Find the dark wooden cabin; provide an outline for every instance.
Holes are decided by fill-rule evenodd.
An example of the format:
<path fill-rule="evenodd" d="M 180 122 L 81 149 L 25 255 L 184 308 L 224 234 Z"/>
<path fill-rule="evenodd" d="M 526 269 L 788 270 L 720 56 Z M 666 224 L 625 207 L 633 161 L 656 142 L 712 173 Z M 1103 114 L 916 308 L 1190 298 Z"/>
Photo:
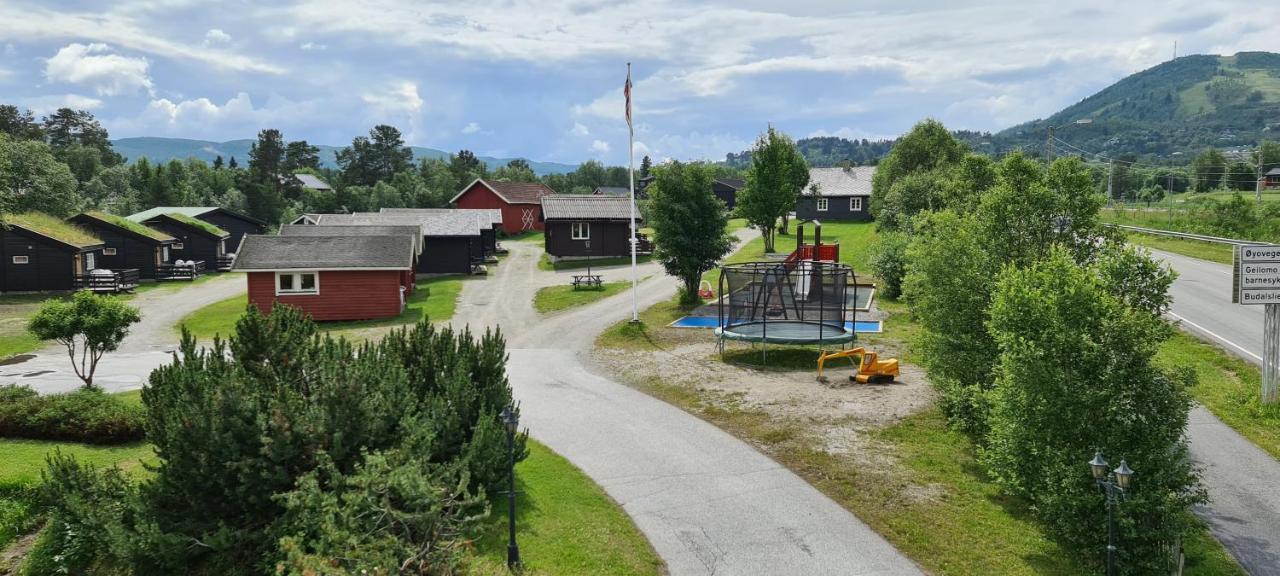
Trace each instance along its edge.
<path fill-rule="evenodd" d="M 712 185 L 713 192 L 726 206 L 727 210 L 733 210 L 736 205 L 736 198 L 738 193 L 745 185 L 745 180 L 741 179 L 722 178 L 713 180 Z"/>
<path fill-rule="evenodd" d="M 488 210 L 459 210 L 443 209 L 437 211 L 389 212 L 342 214 L 308 214 L 294 222 L 310 222 L 312 226 L 345 225 L 382 226 L 389 225 L 416 225 L 420 227 L 422 238 L 422 252 L 417 265 L 417 274 L 469 274 L 475 272 L 484 261 L 486 253 L 481 229 L 492 228 L 493 218 Z"/>
<path fill-rule="evenodd" d="M 83 277 L 97 266 L 103 242 L 89 231 L 50 215 L 38 213 L 5 214 L 4 224 L 0 229 L 0 292 L 17 292 L 69 291 L 77 288 L 77 276 Z"/>
<path fill-rule="evenodd" d="M 170 245 L 171 258 L 175 261 L 179 260 L 204 262 L 204 270 L 222 269 L 229 269 L 231 261 L 226 249 L 226 243 L 231 234 L 208 222 L 179 213 L 162 213 L 140 222 L 175 238 L 176 242 Z M 138 221 L 131 215 L 130 220 Z"/>
<path fill-rule="evenodd" d="M 599 195 L 552 195 L 543 198 L 544 238 L 546 253 L 554 258 L 601 258 L 630 256 L 630 227 L 631 207 L 629 198 Z M 641 220 L 637 211 L 636 216 L 637 227 Z"/>
<path fill-rule="evenodd" d="M 151 209 L 131 215 L 127 218 L 137 222 L 145 222 L 161 214 L 180 214 L 209 223 L 229 233 L 224 249 L 226 253 L 233 254 L 237 252 L 244 236 L 264 234 L 269 224 L 254 217 L 220 207 L 156 207 Z"/>
<path fill-rule="evenodd" d="M 382 208 L 379 213 L 388 214 L 424 214 L 462 212 L 469 212 L 475 214 L 479 227 L 483 251 L 486 258 L 495 254 L 498 250 L 497 241 L 497 234 L 502 230 L 503 220 L 502 209 L 476 209 L 420 208 Z"/>
<path fill-rule="evenodd" d="M 104 242 L 101 254 L 97 259 L 97 267 L 114 270 L 137 269 L 141 279 L 154 280 L 157 276 L 157 267 L 171 262 L 170 247 L 178 240 L 163 232 L 120 216 L 93 211 L 72 216 L 69 221 L 90 231 Z"/>
<path fill-rule="evenodd" d="M 870 198 L 875 167 L 837 167 L 835 168 L 810 168 L 810 184 L 803 190 L 795 209 L 797 219 L 802 221 L 813 220 L 867 221 L 872 219 L 870 208 Z"/>

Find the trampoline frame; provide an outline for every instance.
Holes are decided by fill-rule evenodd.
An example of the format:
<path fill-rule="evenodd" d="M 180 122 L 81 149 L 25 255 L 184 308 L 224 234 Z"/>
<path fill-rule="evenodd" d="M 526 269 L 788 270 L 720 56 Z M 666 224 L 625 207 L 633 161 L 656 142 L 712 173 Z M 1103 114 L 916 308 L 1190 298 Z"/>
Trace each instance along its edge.
<path fill-rule="evenodd" d="M 813 260 L 789 260 L 781 262 L 751 262 L 722 265 L 718 288 L 721 297 L 717 299 L 717 325 L 715 333 L 720 354 L 723 359 L 726 339 L 761 344 L 762 363 L 767 361 L 767 347 L 769 343 L 788 345 L 816 344 L 820 351 L 827 343 L 844 345 L 856 340 L 856 306 L 847 305 L 847 291 L 850 284 L 856 285 L 856 274 L 849 265 Z M 792 295 L 792 304 L 801 316 L 804 308 L 796 304 L 794 270 L 802 266 L 810 267 L 806 294 L 815 289 L 813 276 L 830 277 L 829 270 L 837 270 L 845 275 L 845 294 L 841 294 L 841 304 L 836 308 L 829 308 L 824 298 L 819 297 L 817 310 L 820 320 L 828 311 L 839 312 L 839 321 L 836 326 L 826 322 L 787 318 L 785 302 L 780 304 L 784 317 L 771 321 L 767 310 L 770 306 L 770 291 L 777 291 L 779 299 L 783 299 L 783 288 Z M 749 286 L 753 286 L 761 277 L 763 290 L 751 295 L 752 320 L 731 325 L 726 316 L 726 300 L 732 298 L 727 285 L 730 271 L 748 270 L 753 278 Z M 768 324 L 783 325 L 802 324 L 816 326 L 816 338 L 787 336 L 779 334 L 770 337 Z M 735 326 L 761 326 L 759 337 L 735 331 Z M 824 336 L 828 329 L 838 330 L 840 334 L 832 337 Z M 852 324 L 853 330 L 845 330 L 846 317 Z M 769 286 L 771 276 L 775 283 L 786 283 Z M 816 289 L 823 289 L 820 283 Z M 728 307 L 734 307 L 731 300 Z"/>

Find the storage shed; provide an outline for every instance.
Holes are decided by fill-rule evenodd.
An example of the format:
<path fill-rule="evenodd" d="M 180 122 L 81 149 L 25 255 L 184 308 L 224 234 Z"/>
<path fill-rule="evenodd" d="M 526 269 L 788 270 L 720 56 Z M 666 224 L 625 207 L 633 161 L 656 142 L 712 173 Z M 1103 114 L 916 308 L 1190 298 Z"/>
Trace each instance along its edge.
<path fill-rule="evenodd" d="M 467 186 L 449 202 L 458 208 L 471 209 L 499 209 L 502 213 L 502 229 L 508 236 L 527 231 L 542 229 L 541 208 L 540 200 L 544 196 L 554 194 L 553 190 L 540 183 L 501 182 L 478 179 Z"/>
<path fill-rule="evenodd" d="M 170 249 L 177 239 L 163 232 L 120 216 L 90 210 L 72 217 L 68 221 L 80 226 L 92 233 L 103 241 L 103 248 L 96 262 L 98 267 L 114 270 L 137 269 L 141 279 L 153 280 L 157 278 L 157 267 L 171 262 Z"/>
<path fill-rule="evenodd" d="M 546 253 L 556 258 L 615 257 L 630 255 L 630 233 L 631 204 L 628 198 L 599 195 L 552 195 L 542 198 L 543 217 L 545 222 L 545 234 L 544 238 Z M 636 216 L 637 228 L 641 220 L 637 211 Z"/>
<path fill-rule="evenodd" d="M 104 241 L 85 229 L 48 214 L 37 213 L 5 214 L 4 224 L 0 229 L 0 291 L 8 292 L 68 291 L 77 288 L 77 277 L 87 276 L 96 266 Z"/>
<path fill-rule="evenodd" d="M 415 240 L 407 235 L 277 236 L 256 235 L 247 237 L 232 269 L 246 272 L 249 302 L 265 313 L 276 303 L 296 306 L 317 321 L 378 319 L 398 316 L 403 310 L 406 296 L 412 288 Z"/>
<path fill-rule="evenodd" d="M 245 235 L 264 234 L 267 228 L 267 223 L 251 216 L 219 207 L 156 207 L 127 217 L 136 222 L 146 222 L 161 214 L 180 214 L 209 223 L 227 232 L 229 236 L 225 246 L 225 253 L 235 254 L 238 250 L 240 243 Z"/>
<path fill-rule="evenodd" d="M 181 213 L 159 213 L 140 222 L 175 238 L 177 242 L 170 244 L 170 254 L 174 261 L 181 260 L 203 262 L 203 268 L 207 270 L 225 270 L 230 268 L 232 259 L 225 247 L 230 233 L 206 221 L 197 219 Z M 137 221 L 133 215 L 128 219 Z"/>

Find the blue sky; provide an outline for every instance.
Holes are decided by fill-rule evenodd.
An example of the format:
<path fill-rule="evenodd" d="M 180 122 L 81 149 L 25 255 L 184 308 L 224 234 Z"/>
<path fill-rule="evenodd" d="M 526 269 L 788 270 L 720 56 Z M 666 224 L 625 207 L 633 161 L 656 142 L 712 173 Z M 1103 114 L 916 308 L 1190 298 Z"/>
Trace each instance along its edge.
<path fill-rule="evenodd" d="M 395 124 L 414 145 L 573 163 L 595 157 L 611 164 L 625 164 L 627 143 L 621 92 L 627 60 L 634 63 L 637 157 L 645 152 L 657 159 L 719 158 L 745 148 L 770 122 L 797 138 L 814 135 L 877 138 L 899 135 L 922 117 L 938 117 L 950 127 L 992 131 L 1049 114 L 1121 78 L 1170 58 L 1175 40 L 1181 54 L 1280 49 L 1280 39 L 1252 1 L 991 1 L 975 7 L 941 0 L 849 1 L 818 0 L 705 2 L 690 0 L 620 0 L 467 2 L 298 0 L 290 2 L 131 0 L 84 2 L 0 0 L 0 100 L 44 112 L 65 105 L 92 110 L 115 136 L 166 136 L 218 140 L 252 137 L 262 127 L 280 128 L 287 138 L 341 146 L 376 123 Z"/>

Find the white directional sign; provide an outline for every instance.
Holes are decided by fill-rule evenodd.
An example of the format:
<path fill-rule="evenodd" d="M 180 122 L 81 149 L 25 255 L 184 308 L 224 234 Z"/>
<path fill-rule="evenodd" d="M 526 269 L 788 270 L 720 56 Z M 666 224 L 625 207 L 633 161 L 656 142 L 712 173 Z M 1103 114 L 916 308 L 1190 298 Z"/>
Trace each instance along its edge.
<path fill-rule="evenodd" d="M 1280 304 L 1280 246 L 1241 246 L 1237 248 L 1233 278 L 1233 302 L 1246 305 L 1269 304 Z"/>

